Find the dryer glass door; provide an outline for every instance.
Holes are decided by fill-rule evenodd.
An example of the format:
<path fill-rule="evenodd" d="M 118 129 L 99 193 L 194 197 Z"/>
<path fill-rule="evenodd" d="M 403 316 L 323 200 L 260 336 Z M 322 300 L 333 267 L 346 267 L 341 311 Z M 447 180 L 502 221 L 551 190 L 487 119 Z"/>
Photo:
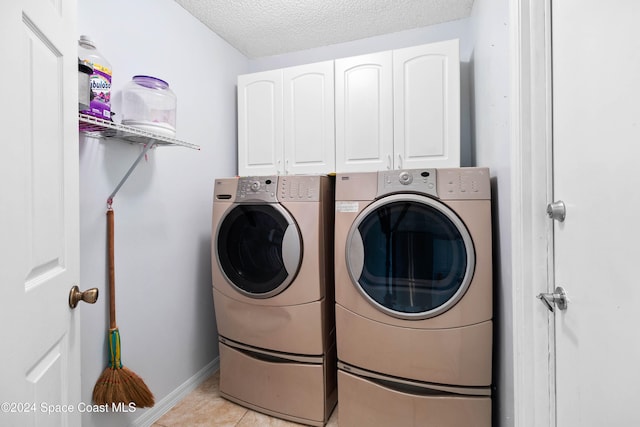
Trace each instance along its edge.
<path fill-rule="evenodd" d="M 290 214 L 279 205 L 265 204 L 239 204 L 232 208 L 221 221 L 217 233 L 217 245 L 216 256 L 222 271 L 231 285 L 241 293 L 254 298 L 267 298 L 282 292 L 294 279 L 298 271 L 302 258 L 300 234 Z"/>
<path fill-rule="evenodd" d="M 373 203 L 361 212 L 354 222 L 347 239 L 347 264 L 352 280 L 362 295 L 377 308 L 393 316 L 410 319 L 424 319 L 440 314 L 452 307 L 463 295 L 471 281 L 475 265 L 475 255 L 470 235 L 464 224 L 454 212 L 442 203 L 427 197 L 409 194 L 387 196 Z"/>

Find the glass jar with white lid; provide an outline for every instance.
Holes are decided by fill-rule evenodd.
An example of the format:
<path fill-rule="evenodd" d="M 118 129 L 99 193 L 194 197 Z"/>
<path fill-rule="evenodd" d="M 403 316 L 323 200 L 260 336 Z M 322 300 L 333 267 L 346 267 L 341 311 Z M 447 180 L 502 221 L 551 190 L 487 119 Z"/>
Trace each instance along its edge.
<path fill-rule="evenodd" d="M 136 75 L 123 87 L 122 110 L 121 124 L 135 127 L 169 137 L 175 137 L 176 113 L 177 98 L 167 82 L 155 77 L 144 75 Z"/>

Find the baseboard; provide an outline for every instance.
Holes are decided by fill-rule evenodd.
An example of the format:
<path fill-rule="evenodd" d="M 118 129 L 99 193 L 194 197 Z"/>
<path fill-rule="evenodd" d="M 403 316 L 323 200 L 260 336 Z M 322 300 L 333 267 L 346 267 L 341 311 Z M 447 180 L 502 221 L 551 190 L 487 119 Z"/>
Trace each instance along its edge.
<path fill-rule="evenodd" d="M 192 391 L 219 369 L 219 357 L 217 357 L 194 375 L 161 400 L 139 417 L 133 421 L 130 425 L 134 427 L 149 427 L 172 408 Z"/>

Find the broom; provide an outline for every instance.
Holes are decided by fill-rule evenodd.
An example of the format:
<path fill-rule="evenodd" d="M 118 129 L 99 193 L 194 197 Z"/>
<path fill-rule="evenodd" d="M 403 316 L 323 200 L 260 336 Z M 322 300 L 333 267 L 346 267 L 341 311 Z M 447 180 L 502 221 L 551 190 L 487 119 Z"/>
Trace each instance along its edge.
<path fill-rule="evenodd" d="M 109 350 L 109 363 L 95 384 L 93 392 L 93 401 L 100 405 L 119 403 L 128 404 L 133 403 L 139 408 L 150 407 L 154 405 L 154 396 L 140 377 L 122 364 L 121 358 L 120 334 L 116 325 L 115 304 L 114 235 L 114 221 L 112 208 L 109 206 L 107 213 L 108 253 L 109 271 L 110 313 L 110 328 L 108 332 Z"/>

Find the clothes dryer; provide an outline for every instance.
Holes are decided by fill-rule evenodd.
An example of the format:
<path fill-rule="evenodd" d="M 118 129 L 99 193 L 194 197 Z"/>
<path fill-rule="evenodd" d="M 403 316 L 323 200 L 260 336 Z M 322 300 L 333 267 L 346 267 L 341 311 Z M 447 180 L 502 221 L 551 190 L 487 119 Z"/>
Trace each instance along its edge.
<path fill-rule="evenodd" d="M 220 392 L 223 397 L 264 413 L 311 425 L 323 425 L 336 403 L 336 353 L 335 340 L 333 267 L 334 181 L 329 176 L 271 176 L 219 179 L 215 180 L 212 228 L 212 261 L 213 295 L 220 346 Z"/>
<path fill-rule="evenodd" d="M 490 176 L 487 168 L 455 168 L 338 174 L 336 181 L 335 257 L 336 261 L 336 324 L 338 353 L 339 417 L 341 425 L 414 425 L 491 426 L 492 330 L 492 261 Z"/>

